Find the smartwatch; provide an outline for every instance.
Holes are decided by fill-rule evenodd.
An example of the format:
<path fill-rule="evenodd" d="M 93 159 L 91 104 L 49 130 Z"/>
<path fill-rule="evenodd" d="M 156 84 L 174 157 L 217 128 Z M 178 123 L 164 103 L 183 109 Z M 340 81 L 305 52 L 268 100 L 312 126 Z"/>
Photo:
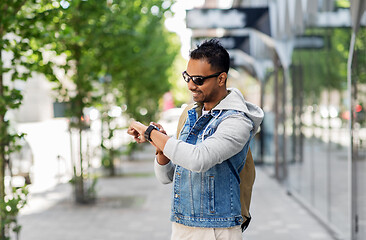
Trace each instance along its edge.
<path fill-rule="evenodd" d="M 152 140 L 150 137 L 152 131 L 155 130 L 159 131 L 159 128 L 154 125 L 149 125 L 147 129 L 144 133 L 144 135 L 145 139 L 147 139 L 150 143 Z"/>

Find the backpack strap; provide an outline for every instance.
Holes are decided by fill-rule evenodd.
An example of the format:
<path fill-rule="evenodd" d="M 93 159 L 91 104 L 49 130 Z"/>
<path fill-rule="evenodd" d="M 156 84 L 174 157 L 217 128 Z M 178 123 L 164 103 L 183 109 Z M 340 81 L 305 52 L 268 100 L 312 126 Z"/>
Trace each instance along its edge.
<path fill-rule="evenodd" d="M 256 173 L 255 172 L 255 167 L 253 158 L 251 152 L 250 148 L 249 148 L 247 153 L 246 160 L 245 164 L 242 170 L 239 174 L 240 178 L 240 192 L 241 212 L 242 216 L 246 219 L 242 225 L 241 226 L 243 232 L 248 226 L 251 220 L 251 216 L 249 211 L 250 207 L 251 198 L 253 185 L 254 183 Z"/>
<path fill-rule="evenodd" d="M 192 103 L 188 105 L 183 111 L 179 119 L 177 127 L 176 138 L 179 139 L 180 133 L 186 121 L 188 115 L 188 111 L 194 106 L 194 103 Z"/>
<path fill-rule="evenodd" d="M 228 165 L 231 171 L 236 178 L 239 183 L 240 192 L 241 214 L 245 219 L 241 226 L 243 232 L 246 228 L 247 228 L 251 220 L 251 216 L 249 211 L 251 199 L 252 187 L 254 183 L 255 175 L 254 161 L 249 147 L 246 158 L 246 161 L 242 170 L 242 171 L 238 174 L 234 167 L 230 161 L 225 161 Z"/>

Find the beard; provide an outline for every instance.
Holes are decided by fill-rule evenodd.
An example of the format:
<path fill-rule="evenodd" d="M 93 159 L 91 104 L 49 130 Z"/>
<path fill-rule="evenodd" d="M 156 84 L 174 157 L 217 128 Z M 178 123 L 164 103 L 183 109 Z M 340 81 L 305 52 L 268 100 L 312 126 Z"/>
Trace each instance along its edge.
<path fill-rule="evenodd" d="M 197 102 L 204 102 L 204 97 L 202 92 L 200 91 L 192 91 L 192 96 L 194 101 Z"/>

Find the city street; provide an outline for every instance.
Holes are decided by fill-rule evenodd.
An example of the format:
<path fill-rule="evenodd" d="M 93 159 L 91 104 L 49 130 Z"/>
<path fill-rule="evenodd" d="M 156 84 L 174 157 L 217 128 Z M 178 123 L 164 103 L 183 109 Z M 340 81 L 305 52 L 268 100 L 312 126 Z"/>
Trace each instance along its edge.
<path fill-rule="evenodd" d="M 145 1 L 112 0 L 102 1 L 16 1 L 0 1 L 0 240 L 170 240 L 172 230 L 171 205 L 180 212 L 188 225 L 197 226 L 206 223 L 222 222 L 235 215 L 235 204 L 229 198 L 238 200 L 238 187 L 237 161 L 244 157 L 238 154 L 249 146 L 256 166 L 256 176 L 250 205 L 251 223 L 242 236 L 242 240 L 366 240 L 366 1 L 360 0 L 254 0 L 179 0 Z M 175 172 L 176 184 L 161 184 L 154 174 L 154 157 L 160 150 L 184 170 Z M 187 112 L 192 102 L 199 106 Z M 175 136 L 184 142 L 166 140 Z M 155 132 L 153 127 L 155 121 L 161 134 Z M 167 159 L 159 158 L 159 162 L 166 163 Z M 189 170 L 201 172 L 197 176 Z"/>

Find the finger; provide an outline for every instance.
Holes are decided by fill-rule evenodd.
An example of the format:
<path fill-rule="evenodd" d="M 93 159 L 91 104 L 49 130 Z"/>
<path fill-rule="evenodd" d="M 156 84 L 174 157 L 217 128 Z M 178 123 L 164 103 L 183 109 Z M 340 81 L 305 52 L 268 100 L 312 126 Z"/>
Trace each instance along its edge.
<path fill-rule="evenodd" d="M 139 143 L 143 143 L 146 142 L 145 138 L 144 138 L 140 136 L 139 139 L 138 137 L 136 141 Z"/>
<path fill-rule="evenodd" d="M 160 129 L 159 127 L 161 133 L 165 134 L 166 135 L 167 134 L 164 128 L 160 125 Z"/>
<path fill-rule="evenodd" d="M 163 127 L 159 124 L 154 122 L 150 122 L 150 125 L 153 125 L 159 128 L 159 130 Z"/>
<path fill-rule="evenodd" d="M 167 134 L 165 130 L 166 129 L 161 128 L 160 132 L 161 132 L 166 135 Z"/>
<path fill-rule="evenodd" d="M 166 132 L 164 128 L 163 128 L 161 124 L 153 122 L 149 123 L 152 124 L 159 128 L 159 131 L 163 133 L 164 134 L 166 134 Z"/>
<path fill-rule="evenodd" d="M 145 135 L 141 135 L 140 138 L 141 143 L 146 142 L 147 141 L 144 136 Z"/>
<path fill-rule="evenodd" d="M 128 131 L 128 134 L 132 136 L 137 136 L 140 134 L 138 132 L 133 129 L 132 129 Z"/>
<path fill-rule="evenodd" d="M 159 129 L 163 129 L 162 125 L 158 123 L 155 123 L 154 121 L 154 125 L 158 127 Z"/>
<path fill-rule="evenodd" d="M 135 133 L 136 132 L 132 130 L 128 130 L 127 133 L 130 135 L 134 135 Z"/>
<path fill-rule="evenodd" d="M 139 134 L 135 136 L 134 139 L 137 143 L 140 143 L 144 142 L 144 141 L 141 136 L 140 134 Z"/>

